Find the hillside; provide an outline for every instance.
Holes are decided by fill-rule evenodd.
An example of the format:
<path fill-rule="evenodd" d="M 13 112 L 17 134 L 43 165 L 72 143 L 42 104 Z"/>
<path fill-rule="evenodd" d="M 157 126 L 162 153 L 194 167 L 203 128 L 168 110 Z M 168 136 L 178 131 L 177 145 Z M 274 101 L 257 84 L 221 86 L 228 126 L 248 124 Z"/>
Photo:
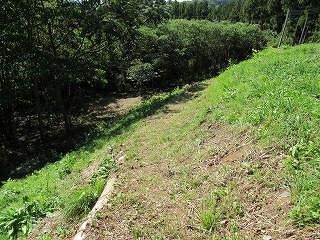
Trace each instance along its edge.
<path fill-rule="evenodd" d="M 90 237 L 101 239 L 105 238 L 120 239 L 140 238 L 173 239 L 254 239 L 315 239 L 320 237 L 319 219 L 319 165 L 320 150 L 319 145 L 320 106 L 319 97 L 320 91 L 319 44 L 281 49 L 269 49 L 257 54 L 254 58 L 231 67 L 217 78 L 200 85 L 207 88 L 201 92 L 177 98 L 156 114 L 140 122 L 137 128 L 121 147 L 121 161 L 116 173 L 117 183 L 108 203 L 99 214 L 95 222 L 86 233 Z M 194 100 L 187 101 L 190 97 Z"/>
<path fill-rule="evenodd" d="M 23 180 L 9 181 L 2 186 L 0 193 L 4 197 L 1 203 L 2 215 L 0 227 L 28 232 L 36 217 L 42 217 L 51 212 L 30 235 L 30 239 L 72 239 L 81 223 L 103 189 L 106 179 L 110 176 L 116 179 L 113 190 L 106 205 L 98 212 L 93 222 L 85 232 L 92 239 L 180 239 L 315 239 L 320 237 L 319 187 L 320 139 L 319 131 L 320 119 L 320 80 L 320 44 L 312 44 L 278 49 L 268 49 L 256 54 L 253 58 L 230 67 L 218 77 L 199 84 L 177 89 L 171 93 L 153 97 L 109 125 L 100 125 L 103 132 L 93 143 L 65 156 L 61 161 L 50 165 Z M 13 219 L 26 220 L 19 223 Z"/>

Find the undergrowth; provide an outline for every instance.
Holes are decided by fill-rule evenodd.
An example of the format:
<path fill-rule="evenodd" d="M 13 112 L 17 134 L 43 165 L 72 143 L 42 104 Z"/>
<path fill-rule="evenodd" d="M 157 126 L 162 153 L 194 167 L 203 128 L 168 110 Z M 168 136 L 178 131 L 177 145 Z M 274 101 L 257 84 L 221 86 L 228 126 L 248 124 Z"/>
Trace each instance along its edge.
<path fill-rule="evenodd" d="M 320 137 L 319 129 L 320 123 L 320 44 L 307 44 L 295 47 L 286 47 L 279 49 L 268 49 L 257 54 L 254 58 L 231 67 L 217 78 L 215 83 L 207 89 L 204 96 L 207 100 L 207 104 L 203 108 L 202 120 L 208 119 L 233 124 L 251 129 L 252 135 L 256 137 L 262 145 L 274 147 L 276 152 L 288 155 L 287 164 L 289 183 L 292 194 L 292 201 L 295 205 L 291 212 L 291 216 L 299 226 L 311 225 L 320 223 Z"/>

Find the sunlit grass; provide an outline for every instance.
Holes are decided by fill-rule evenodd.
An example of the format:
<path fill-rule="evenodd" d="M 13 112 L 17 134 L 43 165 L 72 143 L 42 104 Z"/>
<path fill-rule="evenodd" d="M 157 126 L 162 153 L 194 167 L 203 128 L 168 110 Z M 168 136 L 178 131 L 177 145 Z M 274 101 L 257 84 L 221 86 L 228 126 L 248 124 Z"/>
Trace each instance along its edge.
<path fill-rule="evenodd" d="M 320 184 L 319 180 L 320 158 L 320 63 L 320 44 L 308 44 L 295 47 L 285 47 L 281 49 L 268 49 L 257 54 L 254 58 L 231 67 L 217 78 L 215 84 L 209 87 L 204 96 L 208 100 L 203 113 L 206 119 L 224 122 L 250 128 L 253 136 L 257 138 L 262 145 L 276 147 L 277 152 L 289 155 L 290 183 L 292 194 L 292 200 L 296 207 L 292 210 L 291 215 L 299 225 L 320 224 Z"/>

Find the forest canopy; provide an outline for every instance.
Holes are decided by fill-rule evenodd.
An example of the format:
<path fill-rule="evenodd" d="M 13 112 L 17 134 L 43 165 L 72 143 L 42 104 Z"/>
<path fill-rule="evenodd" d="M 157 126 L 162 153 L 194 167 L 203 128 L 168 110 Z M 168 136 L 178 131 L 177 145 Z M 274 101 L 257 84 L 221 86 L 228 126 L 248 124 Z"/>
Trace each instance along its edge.
<path fill-rule="evenodd" d="M 194 0 L 192 1 L 185 1 L 183 2 L 171 1 L 171 7 L 170 9 L 172 18 L 199 19 L 207 19 L 211 21 L 218 21 L 227 20 L 233 22 L 244 22 L 254 24 L 259 24 L 264 29 L 269 29 L 280 33 L 285 20 L 288 9 L 290 10 L 287 32 L 287 43 L 290 44 L 299 42 L 304 26 L 307 28 L 305 40 L 314 42 L 319 41 L 320 11 L 320 2 L 317 0 L 233 0 L 229 1 L 209 0 Z"/>

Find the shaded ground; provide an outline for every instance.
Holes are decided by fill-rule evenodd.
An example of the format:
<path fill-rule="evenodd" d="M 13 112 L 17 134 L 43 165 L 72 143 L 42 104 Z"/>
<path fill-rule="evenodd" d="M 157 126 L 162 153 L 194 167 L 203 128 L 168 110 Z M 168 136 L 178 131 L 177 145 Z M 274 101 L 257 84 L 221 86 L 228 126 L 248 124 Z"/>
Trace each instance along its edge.
<path fill-rule="evenodd" d="M 86 232 L 91 239 L 224 239 L 316 239 L 320 237 L 320 228 L 298 229 L 289 218 L 288 214 L 291 208 L 290 197 L 290 192 L 285 182 L 284 160 L 286 156 L 280 153 L 274 148 L 263 148 L 256 145 L 254 138 L 247 133 L 249 129 L 234 129 L 215 123 L 199 123 L 199 104 L 206 99 L 201 99 L 191 102 L 183 102 L 168 105 L 162 112 L 141 122 L 140 127 L 135 131 L 130 139 L 122 145 L 121 151 L 116 157 L 125 156 L 116 174 L 118 180 L 108 204 L 98 215 L 94 223 Z M 73 236 L 71 231 L 69 238 Z"/>
<path fill-rule="evenodd" d="M 0 181 L 24 177 L 26 175 L 31 173 L 35 170 L 41 169 L 45 164 L 59 160 L 62 155 L 80 146 L 94 136 L 97 125 L 101 122 L 109 121 L 115 117 L 126 113 L 141 102 L 141 97 L 133 96 L 115 95 L 109 94 L 97 94 L 88 98 L 88 103 L 83 105 L 79 108 L 76 108 L 70 115 L 73 126 L 72 132 L 69 137 L 63 134 L 64 128 L 60 118 L 52 115 L 47 118 L 46 126 L 46 141 L 41 144 L 37 131 L 34 129 L 37 125 L 36 115 L 25 116 L 21 115 L 18 119 L 20 123 L 19 133 L 19 144 L 13 147 L 4 147 L 0 148 L 1 160 L 3 164 L 0 169 Z M 27 117 L 30 120 L 26 121 Z"/>

